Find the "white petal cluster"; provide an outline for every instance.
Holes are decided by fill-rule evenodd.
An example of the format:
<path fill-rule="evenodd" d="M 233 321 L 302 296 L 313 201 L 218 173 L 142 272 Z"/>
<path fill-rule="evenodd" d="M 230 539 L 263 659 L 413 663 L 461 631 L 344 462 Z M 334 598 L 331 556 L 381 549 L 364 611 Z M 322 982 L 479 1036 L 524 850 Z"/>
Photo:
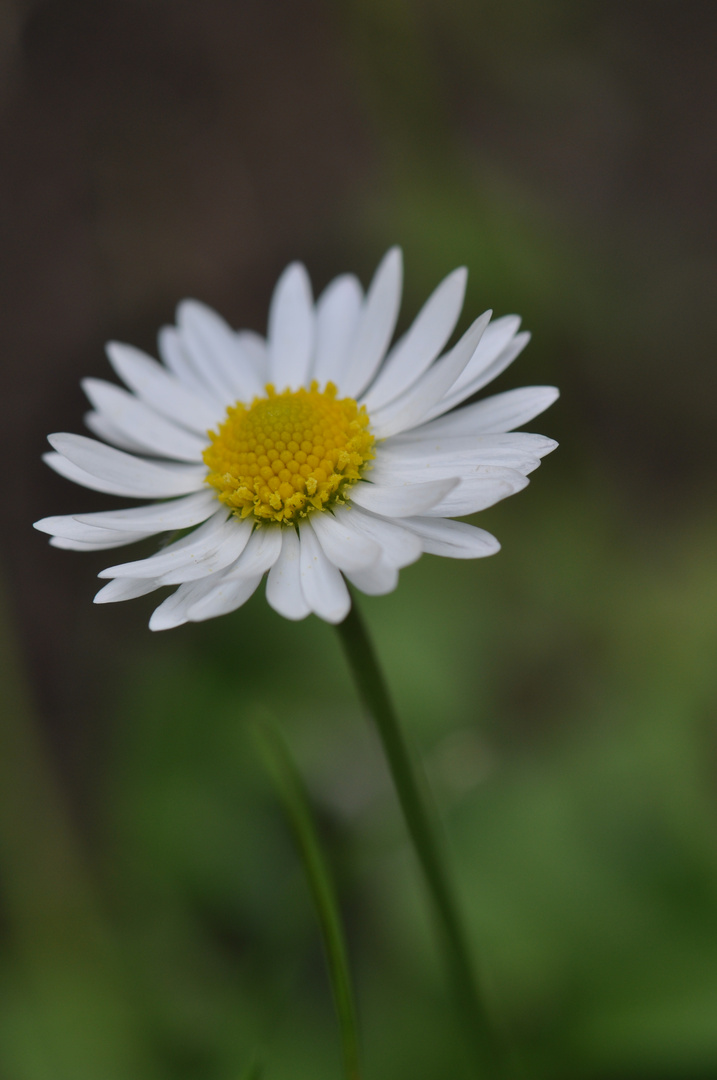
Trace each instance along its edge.
<path fill-rule="evenodd" d="M 163 328 L 159 336 L 160 363 L 129 345 L 109 343 L 108 360 L 127 389 L 95 378 L 82 382 L 92 407 L 85 422 L 101 441 L 74 434 L 52 434 L 46 461 L 56 472 L 94 491 L 152 501 L 130 509 L 46 518 L 36 523 L 56 547 L 88 551 L 119 547 L 157 534 L 192 529 L 148 558 L 111 566 L 99 575 L 109 580 L 94 599 L 100 603 L 133 598 L 166 586 L 178 586 L 153 613 L 149 627 L 160 630 L 225 614 L 244 604 L 268 571 L 266 597 L 273 609 L 291 620 L 313 612 L 329 622 L 340 622 L 351 607 L 345 579 L 372 596 L 395 589 L 399 571 L 426 552 L 460 559 L 491 555 L 500 548 L 494 537 L 478 527 L 452 519 L 480 511 L 527 486 L 527 476 L 557 444 L 544 436 L 514 431 L 547 408 L 559 395 L 554 387 L 527 387 L 502 393 L 456 409 L 509 366 L 530 339 L 515 315 L 490 321 L 490 311 L 479 317 L 452 347 L 445 351 L 463 305 L 466 270 L 455 270 L 434 291 L 407 332 L 392 345 L 403 285 L 401 251 L 392 248 L 383 259 L 366 294 L 352 274 L 335 278 L 315 303 L 307 273 L 302 264 L 292 263 L 279 278 L 270 307 L 267 337 L 231 329 L 215 312 L 193 300 L 179 304 L 176 326 Z M 228 406 L 263 396 L 266 384 L 296 390 L 314 381 L 335 383 L 340 398 L 350 397 L 366 407 L 375 444 L 373 467 L 349 491 L 349 502 L 302 518 L 295 527 L 275 524 L 259 527 L 230 513 L 206 482 L 207 432 L 222 422 Z"/>

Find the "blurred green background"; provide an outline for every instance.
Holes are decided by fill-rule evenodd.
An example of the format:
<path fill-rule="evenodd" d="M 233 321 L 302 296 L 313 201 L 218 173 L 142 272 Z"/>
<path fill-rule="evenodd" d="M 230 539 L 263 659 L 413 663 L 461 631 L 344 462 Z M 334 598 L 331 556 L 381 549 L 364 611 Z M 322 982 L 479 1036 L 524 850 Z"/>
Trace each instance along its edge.
<path fill-rule="evenodd" d="M 317 290 L 344 269 L 368 277 L 389 244 L 402 244 L 406 265 L 404 327 L 441 276 L 460 263 L 471 269 L 463 328 L 485 307 L 522 314 L 535 339 L 495 388 L 555 382 L 563 398 L 531 427 L 562 441 L 525 493 L 479 516 L 504 544 L 497 558 L 470 563 L 423 557 L 388 598 L 362 600 L 410 739 L 427 762 L 487 992 L 522 1059 L 526 1079 L 690 1080 L 717 1076 L 717 817 L 714 352 L 717 8 L 707 0 L 481 1 L 460 0 L 239 0 L 6 0 L 0 20 L 0 166 L 4 480 L 0 849 L 0 1079 L 28 1080 L 321 1080 L 341 1074 L 338 1039 L 315 919 L 299 859 L 251 733 L 258 716 L 276 718 L 306 778 L 341 899 L 360 1004 L 367 1080 L 436 1080 L 467 1075 L 420 882 L 376 741 L 360 711 L 333 630 L 314 618 L 294 626 L 275 616 L 259 593 L 234 616 L 156 636 L 145 629 L 153 599 L 93 608 L 94 577 L 108 559 L 53 550 L 29 525 L 38 516 L 104 508 L 108 499 L 73 487 L 39 462 L 47 431 L 82 431 L 82 375 L 109 376 L 102 342 L 117 337 L 153 351 L 155 332 L 187 294 L 216 306 L 234 325 L 263 330 L 273 281 L 291 258 L 306 261 Z"/>

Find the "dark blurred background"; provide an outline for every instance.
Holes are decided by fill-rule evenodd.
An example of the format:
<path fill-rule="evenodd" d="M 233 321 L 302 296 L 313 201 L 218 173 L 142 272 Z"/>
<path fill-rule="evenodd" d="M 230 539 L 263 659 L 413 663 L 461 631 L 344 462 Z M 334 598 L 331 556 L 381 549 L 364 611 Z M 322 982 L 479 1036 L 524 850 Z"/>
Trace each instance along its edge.
<path fill-rule="evenodd" d="M 525 493 L 479 518 L 504 544 L 496 559 L 465 564 L 424 556 L 390 597 L 363 601 L 402 714 L 435 784 L 476 950 L 483 957 L 490 997 L 523 1059 L 526 1077 L 602 1080 L 687 1080 L 717 1076 L 717 825 L 714 315 L 717 291 L 716 6 L 706 0 L 505 0 L 343 0 L 203 0 L 6 0 L 0 10 L 0 182 L 4 608 L 0 826 L 0 1080 L 215 1080 L 327 1078 L 339 1075 L 338 1043 L 317 930 L 300 865 L 250 733 L 258 714 L 277 718 L 310 785 L 345 913 L 365 1036 L 366 1078 L 428 1080 L 460 1075 L 462 1059 L 418 879 L 375 742 L 360 713 L 332 629 L 316 620 L 289 625 L 269 610 L 260 592 L 234 616 L 154 637 L 145 629 L 153 598 L 93 608 L 94 577 L 108 558 L 53 550 L 30 523 L 41 516 L 106 508 L 112 500 L 71 486 L 40 463 L 48 431 L 82 431 L 81 376 L 109 377 L 103 342 L 117 337 L 153 352 L 156 332 L 185 295 L 206 300 L 234 325 L 263 331 L 273 282 L 290 259 L 306 262 L 317 292 L 338 272 L 355 270 L 366 283 L 385 249 L 399 242 L 407 264 L 402 326 L 454 265 L 471 270 L 463 327 L 484 308 L 520 312 L 535 339 L 495 388 L 555 382 L 563 398 L 531 427 L 562 441 Z"/>

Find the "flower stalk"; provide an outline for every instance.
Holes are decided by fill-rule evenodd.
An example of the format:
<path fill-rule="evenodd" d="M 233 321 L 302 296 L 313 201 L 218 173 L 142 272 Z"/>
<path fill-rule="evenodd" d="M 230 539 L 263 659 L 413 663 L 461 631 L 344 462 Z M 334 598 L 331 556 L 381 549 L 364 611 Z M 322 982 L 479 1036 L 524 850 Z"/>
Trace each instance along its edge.
<path fill-rule="evenodd" d="M 455 1001 L 479 1075 L 491 1080 L 506 1080 L 509 1074 L 505 1052 L 475 978 L 467 940 L 453 887 L 439 842 L 434 814 L 430 809 L 427 781 L 418 763 L 414 761 L 403 736 L 376 654 L 354 599 L 347 618 L 336 626 L 360 696 L 377 727 L 405 820 L 432 902 L 439 927 Z"/>

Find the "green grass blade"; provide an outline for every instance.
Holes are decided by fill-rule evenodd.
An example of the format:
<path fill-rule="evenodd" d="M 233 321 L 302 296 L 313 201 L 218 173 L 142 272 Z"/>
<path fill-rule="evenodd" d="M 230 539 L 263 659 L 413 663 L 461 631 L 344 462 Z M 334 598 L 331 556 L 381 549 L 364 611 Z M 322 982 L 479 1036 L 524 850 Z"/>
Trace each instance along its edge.
<path fill-rule="evenodd" d="M 333 882 L 319 842 L 311 811 L 308 794 L 283 738 L 275 726 L 265 722 L 257 726 L 260 746 L 276 789 L 294 833 L 314 902 L 323 940 L 332 991 L 340 1028 L 344 1066 L 345 1080 L 359 1080 L 359 1041 L 355 1005 L 344 935 Z"/>

